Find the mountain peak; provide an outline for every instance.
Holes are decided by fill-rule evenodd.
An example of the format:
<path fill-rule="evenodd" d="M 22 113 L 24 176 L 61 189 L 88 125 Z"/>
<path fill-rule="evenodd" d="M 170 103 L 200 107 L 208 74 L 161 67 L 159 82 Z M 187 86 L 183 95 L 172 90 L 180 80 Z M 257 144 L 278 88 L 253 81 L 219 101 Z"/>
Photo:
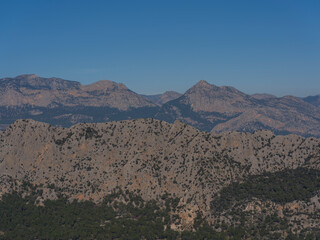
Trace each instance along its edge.
<path fill-rule="evenodd" d="M 239 91 L 234 88 L 225 86 L 219 87 L 215 85 L 209 83 L 204 80 L 198 81 L 198 83 L 188 90 L 186 92 L 181 100 L 185 104 L 190 105 L 194 112 L 213 112 L 226 113 L 230 114 L 238 111 L 239 106 L 234 103 L 240 104 L 242 109 L 245 106 L 251 106 L 251 102 L 246 99 L 247 95 Z"/>
<path fill-rule="evenodd" d="M 209 83 L 205 80 L 200 80 L 200 81 L 193 86 L 196 87 L 196 86 L 199 87 L 211 87 L 215 85 Z"/>
<path fill-rule="evenodd" d="M 191 92 L 198 91 L 206 91 L 204 92 L 211 91 L 215 91 L 220 89 L 221 88 L 213 84 L 208 83 L 206 80 L 201 80 L 198 82 L 193 86 L 185 93 L 187 93 L 191 91 Z"/>
<path fill-rule="evenodd" d="M 210 92 L 215 91 L 219 89 L 216 85 L 208 83 L 208 82 L 204 80 L 201 80 L 198 82 L 188 90 L 187 90 L 185 94 L 191 94 L 197 92 Z"/>

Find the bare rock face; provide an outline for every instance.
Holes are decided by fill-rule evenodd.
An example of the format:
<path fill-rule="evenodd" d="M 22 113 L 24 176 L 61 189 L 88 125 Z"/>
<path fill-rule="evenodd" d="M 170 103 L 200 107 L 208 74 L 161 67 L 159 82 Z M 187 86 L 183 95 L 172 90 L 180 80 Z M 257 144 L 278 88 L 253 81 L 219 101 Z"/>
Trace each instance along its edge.
<path fill-rule="evenodd" d="M 159 199 L 163 194 L 168 193 L 180 199 L 181 215 L 188 213 L 195 216 L 197 211 L 201 211 L 208 219 L 213 218 L 210 214 L 210 204 L 215 195 L 223 188 L 234 182 L 243 181 L 248 175 L 280 171 L 286 169 L 294 169 L 301 167 L 320 169 L 320 140 L 315 138 L 305 138 L 295 135 L 277 136 L 269 131 L 258 131 L 253 134 L 249 133 L 229 132 L 218 134 L 202 132 L 184 123 L 177 121 L 173 124 L 153 119 L 141 119 L 94 124 L 78 124 L 68 128 L 57 128 L 45 123 L 37 122 L 33 120 L 19 120 L 6 129 L 0 136 L 0 188 L 2 193 L 10 191 L 14 188 L 15 184 L 26 180 L 36 185 L 49 186 L 53 184 L 57 192 L 78 199 L 92 199 L 97 202 L 117 187 L 139 194 L 146 200 Z"/>

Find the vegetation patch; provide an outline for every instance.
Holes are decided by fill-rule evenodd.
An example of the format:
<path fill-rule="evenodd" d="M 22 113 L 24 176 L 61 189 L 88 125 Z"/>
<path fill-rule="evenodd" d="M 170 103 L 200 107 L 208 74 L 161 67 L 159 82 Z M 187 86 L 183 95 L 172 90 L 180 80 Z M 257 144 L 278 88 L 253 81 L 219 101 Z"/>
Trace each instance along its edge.
<path fill-rule="evenodd" d="M 155 201 L 145 201 L 140 197 L 129 192 L 124 193 L 120 190 L 105 197 L 104 201 L 100 204 L 96 204 L 90 201 L 68 201 L 64 196 L 56 200 L 46 200 L 42 205 L 36 204 L 39 191 L 35 191 L 30 195 L 23 197 L 21 193 L 16 192 L 3 195 L 0 204 L 0 239 L 186 239 L 225 239 L 225 234 L 216 232 L 211 228 L 199 217 L 197 221 L 196 231 L 186 231 L 180 232 L 171 230 L 170 225 L 179 217 L 171 212 L 177 208 L 178 199 L 172 198 L 167 195 L 162 196 L 163 206 L 161 206 Z"/>
<path fill-rule="evenodd" d="M 170 226 L 174 224 L 179 225 L 179 216 L 175 213 L 179 208 L 179 198 L 173 198 L 168 194 L 164 194 L 159 201 L 145 201 L 138 195 L 118 189 L 113 193 L 105 197 L 102 203 L 96 204 L 90 201 L 69 201 L 64 197 L 60 196 L 57 200 L 46 200 L 41 204 L 37 201 L 42 192 L 33 187 L 28 195 L 16 192 L 3 195 L 0 201 L 0 239 L 98 239 L 179 239 L 183 240 L 228 239 L 281 239 L 281 234 L 274 230 L 279 229 L 288 232 L 287 239 L 316 239 L 316 235 L 312 234 L 309 238 L 304 234 L 299 236 L 292 233 L 285 222 L 275 216 L 266 217 L 261 223 L 258 228 L 254 227 L 242 215 L 241 224 L 235 225 L 216 222 L 213 227 L 207 223 L 199 211 L 193 225 L 189 230 L 179 231 L 172 230 Z M 279 224 L 284 227 L 279 228 Z"/>
<path fill-rule="evenodd" d="M 235 203 L 254 198 L 257 198 L 261 200 L 270 200 L 277 203 L 284 204 L 296 200 L 307 201 L 316 194 L 316 192 L 320 190 L 320 172 L 319 170 L 303 168 L 298 168 L 293 170 L 289 170 L 273 173 L 267 173 L 260 175 L 249 176 L 243 183 L 233 183 L 221 190 L 219 194 L 211 203 L 211 208 L 219 212 L 227 209 Z"/>

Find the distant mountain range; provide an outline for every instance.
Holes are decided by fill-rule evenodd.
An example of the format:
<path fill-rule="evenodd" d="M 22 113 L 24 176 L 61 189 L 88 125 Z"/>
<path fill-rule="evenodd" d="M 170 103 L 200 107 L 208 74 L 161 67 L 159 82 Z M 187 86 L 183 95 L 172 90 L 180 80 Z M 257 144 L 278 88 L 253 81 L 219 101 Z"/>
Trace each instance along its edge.
<path fill-rule="evenodd" d="M 105 122 L 110 121 L 143 118 L 153 118 L 170 122 L 181 120 L 201 130 L 216 132 L 234 131 L 251 132 L 261 129 L 267 129 L 279 134 L 286 134 L 293 133 L 305 136 L 320 136 L 320 95 L 303 98 L 288 96 L 278 98 L 269 94 L 260 94 L 248 95 L 232 87 L 219 87 L 202 80 L 182 94 L 170 91 L 162 94 L 148 96 L 138 94 L 128 89 L 125 85 L 106 80 L 96 82 L 89 85 L 83 85 L 79 82 L 65 80 L 58 78 L 43 78 L 33 74 L 29 74 L 10 78 L 0 78 L 0 126 L 2 130 L 17 119 L 28 118 L 60 126 L 68 127 L 78 122 Z"/>

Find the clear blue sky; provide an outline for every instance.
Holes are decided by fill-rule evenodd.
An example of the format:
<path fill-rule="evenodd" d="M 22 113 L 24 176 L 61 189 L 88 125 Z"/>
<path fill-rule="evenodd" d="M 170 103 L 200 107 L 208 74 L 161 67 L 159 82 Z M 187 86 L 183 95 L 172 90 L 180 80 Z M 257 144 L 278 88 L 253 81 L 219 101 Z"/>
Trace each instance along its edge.
<path fill-rule="evenodd" d="M 86 84 L 103 79 L 107 79 L 126 84 L 131 89 L 139 93 L 152 94 L 170 90 L 183 92 L 201 79 L 217 85 L 231 85 L 247 93 L 266 92 L 280 96 L 288 94 L 302 96 L 320 94 L 320 0 L 240 0 L 200 1 L 150 0 L 146 1 L 132 0 L 128 1 L 68 0 L 0 0 L 0 77 L 11 77 L 26 73 L 34 73 L 44 77 L 54 76 L 70 80 L 76 80 Z"/>

